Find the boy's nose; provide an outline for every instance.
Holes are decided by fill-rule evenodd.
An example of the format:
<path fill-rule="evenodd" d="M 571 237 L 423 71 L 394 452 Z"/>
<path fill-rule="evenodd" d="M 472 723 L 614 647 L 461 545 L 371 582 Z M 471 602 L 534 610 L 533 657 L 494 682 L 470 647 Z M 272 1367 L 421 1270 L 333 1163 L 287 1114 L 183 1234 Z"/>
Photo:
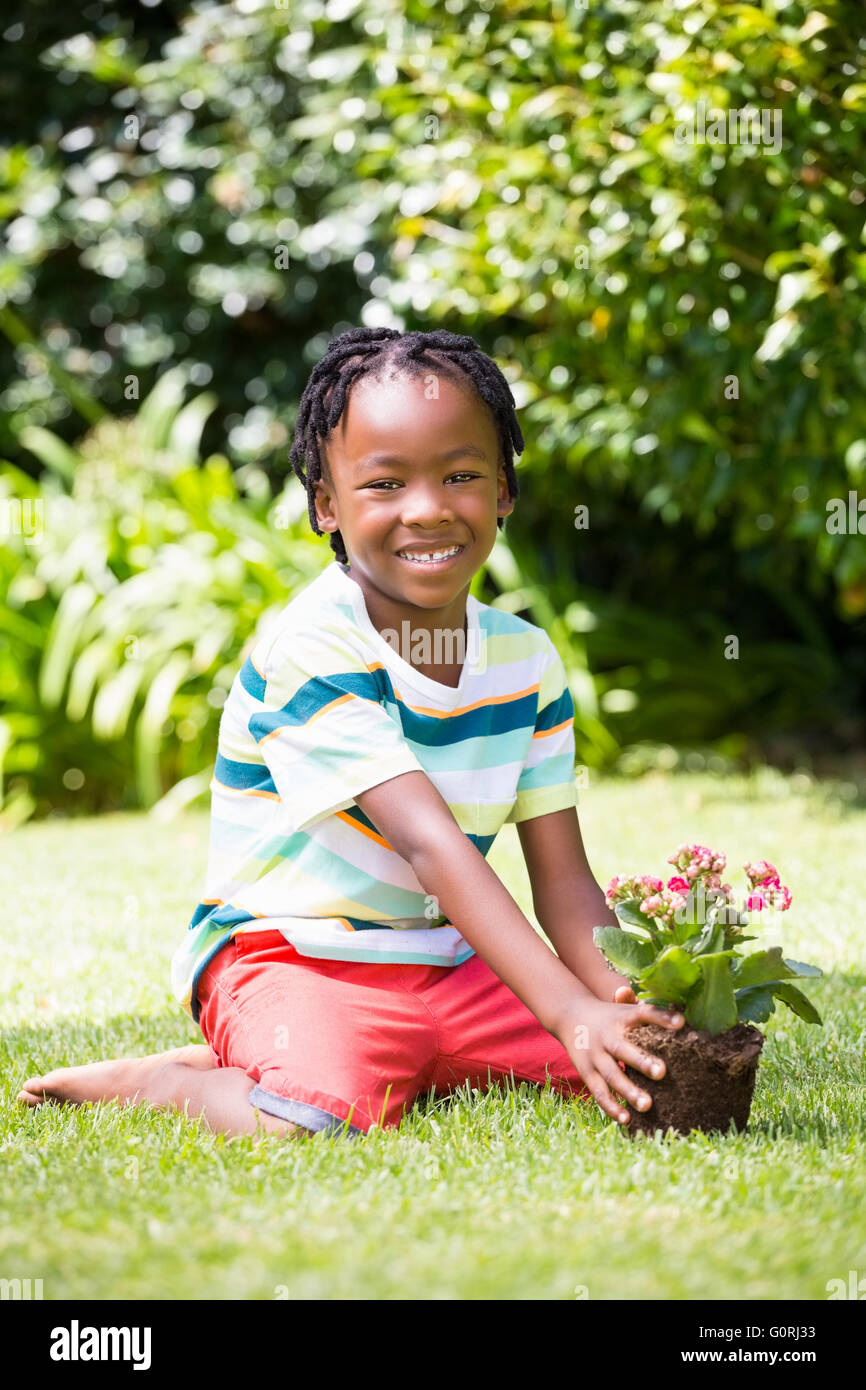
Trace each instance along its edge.
<path fill-rule="evenodd" d="M 407 487 L 401 510 L 401 519 L 405 525 L 424 526 L 433 530 L 444 523 L 452 522 L 455 515 L 453 503 L 440 488 L 420 486 L 416 489 Z"/>

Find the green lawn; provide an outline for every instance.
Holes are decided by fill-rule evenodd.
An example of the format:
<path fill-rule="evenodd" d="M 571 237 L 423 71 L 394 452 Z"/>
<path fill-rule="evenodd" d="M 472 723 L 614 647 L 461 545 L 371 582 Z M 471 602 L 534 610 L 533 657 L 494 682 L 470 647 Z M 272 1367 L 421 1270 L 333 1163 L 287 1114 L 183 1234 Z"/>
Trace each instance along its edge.
<path fill-rule="evenodd" d="M 736 1137 L 632 1140 L 591 1103 L 525 1087 L 419 1103 L 401 1128 L 350 1141 L 320 1134 L 305 1142 L 216 1138 L 197 1122 L 139 1107 L 21 1108 L 13 1098 L 27 1074 L 68 1063 L 155 1051 L 200 1037 L 169 993 L 168 962 L 201 891 L 207 850 L 207 816 L 192 812 L 165 826 L 141 814 L 32 824 L 0 841 L 3 898 L 11 906 L 2 959 L 3 1190 L 0 1199 L 0 1277 L 42 1278 L 45 1299 L 130 1298 L 197 1299 L 572 1299 L 690 1298 L 824 1300 L 828 1280 L 866 1272 L 864 1075 L 862 874 L 866 810 L 768 772 L 746 779 L 656 775 L 635 783 L 596 782 L 580 792 L 581 824 L 591 863 L 602 884 L 615 872 L 664 872 L 664 857 L 686 838 L 726 851 L 731 882 L 742 891 L 744 858 L 771 858 L 794 893 L 793 908 L 760 937 L 826 972 L 807 989 L 825 1019 L 823 1028 L 805 1025 L 780 1005 L 768 1025 L 749 1130 Z M 514 827 L 505 827 L 492 851 L 492 864 L 527 911 L 528 885 Z"/>

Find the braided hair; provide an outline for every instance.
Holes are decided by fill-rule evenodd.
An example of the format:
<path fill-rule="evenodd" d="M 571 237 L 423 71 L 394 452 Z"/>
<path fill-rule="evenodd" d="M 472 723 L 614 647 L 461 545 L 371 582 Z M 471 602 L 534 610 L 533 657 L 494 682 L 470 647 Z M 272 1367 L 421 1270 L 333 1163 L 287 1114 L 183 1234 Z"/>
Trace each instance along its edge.
<path fill-rule="evenodd" d="M 470 383 L 479 399 L 489 407 L 497 430 L 510 499 L 518 498 L 519 488 L 513 461 L 514 452 L 521 453 L 525 444 L 515 415 L 515 403 L 505 377 L 493 361 L 482 352 L 473 338 L 444 331 L 402 333 L 392 328 L 352 328 L 332 338 L 324 357 L 315 365 L 300 400 L 294 437 L 289 457 L 294 473 L 307 488 L 309 521 L 315 534 L 321 534 L 315 510 L 316 485 L 322 478 L 322 458 L 318 444 L 335 428 L 346 406 L 350 389 L 357 379 L 369 374 L 379 377 L 389 365 L 394 373 L 421 377 L 437 367 L 457 385 Z M 330 544 L 339 562 L 349 563 L 340 531 L 330 532 Z M 496 525 L 501 529 L 505 518 L 499 517 Z"/>

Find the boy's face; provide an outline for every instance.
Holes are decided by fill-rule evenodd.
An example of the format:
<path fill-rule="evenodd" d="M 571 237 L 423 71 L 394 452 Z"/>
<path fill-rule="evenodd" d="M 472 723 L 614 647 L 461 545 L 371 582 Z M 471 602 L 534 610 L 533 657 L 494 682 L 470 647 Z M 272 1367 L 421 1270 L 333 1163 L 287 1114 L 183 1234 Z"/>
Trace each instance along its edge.
<path fill-rule="evenodd" d="M 360 378 L 353 387 L 340 422 L 324 444 L 324 481 L 317 484 L 316 513 L 322 531 L 341 531 L 354 578 L 367 580 L 390 599 L 419 607 L 442 608 L 467 591 L 472 578 L 487 558 L 497 537 L 497 518 L 513 511 L 492 415 L 469 388 L 463 389 L 433 369 L 426 377 Z M 400 557 L 400 551 L 427 552 L 458 547 L 458 553 L 442 562 L 426 563 Z M 435 378 L 439 397 L 429 398 L 430 382 Z"/>

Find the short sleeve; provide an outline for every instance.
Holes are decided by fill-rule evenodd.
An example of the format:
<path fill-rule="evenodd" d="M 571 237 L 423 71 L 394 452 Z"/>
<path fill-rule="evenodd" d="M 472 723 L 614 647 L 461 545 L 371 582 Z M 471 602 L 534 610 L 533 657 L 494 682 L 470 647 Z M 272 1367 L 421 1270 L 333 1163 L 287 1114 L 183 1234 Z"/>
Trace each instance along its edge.
<path fill-rule="evenodd" d="M 328 815 L 350 807 L 357 794 L 409 771 L 425 771 L 406 740 L 397 716 L 389 713 L 382 701 L 386 688 L 381 664 L 365 661 L 363 653 L 339 634 L 326 631 L 285 634 L 262 662 L 260 700 L 247 725 L 267 766 L 285 812 L 297 832 Z"/>
<path fill-rule="evenodd" d="M 530 746 L 517 783 L 515 802 L 506 818 L 506 823 L 513 823 L 577 806 L 578 800 L 575 773 L 574 705 L 563 663 L 552 642 L 548 640 L 547 661 L 540 680 L 535 726 Z"/>

